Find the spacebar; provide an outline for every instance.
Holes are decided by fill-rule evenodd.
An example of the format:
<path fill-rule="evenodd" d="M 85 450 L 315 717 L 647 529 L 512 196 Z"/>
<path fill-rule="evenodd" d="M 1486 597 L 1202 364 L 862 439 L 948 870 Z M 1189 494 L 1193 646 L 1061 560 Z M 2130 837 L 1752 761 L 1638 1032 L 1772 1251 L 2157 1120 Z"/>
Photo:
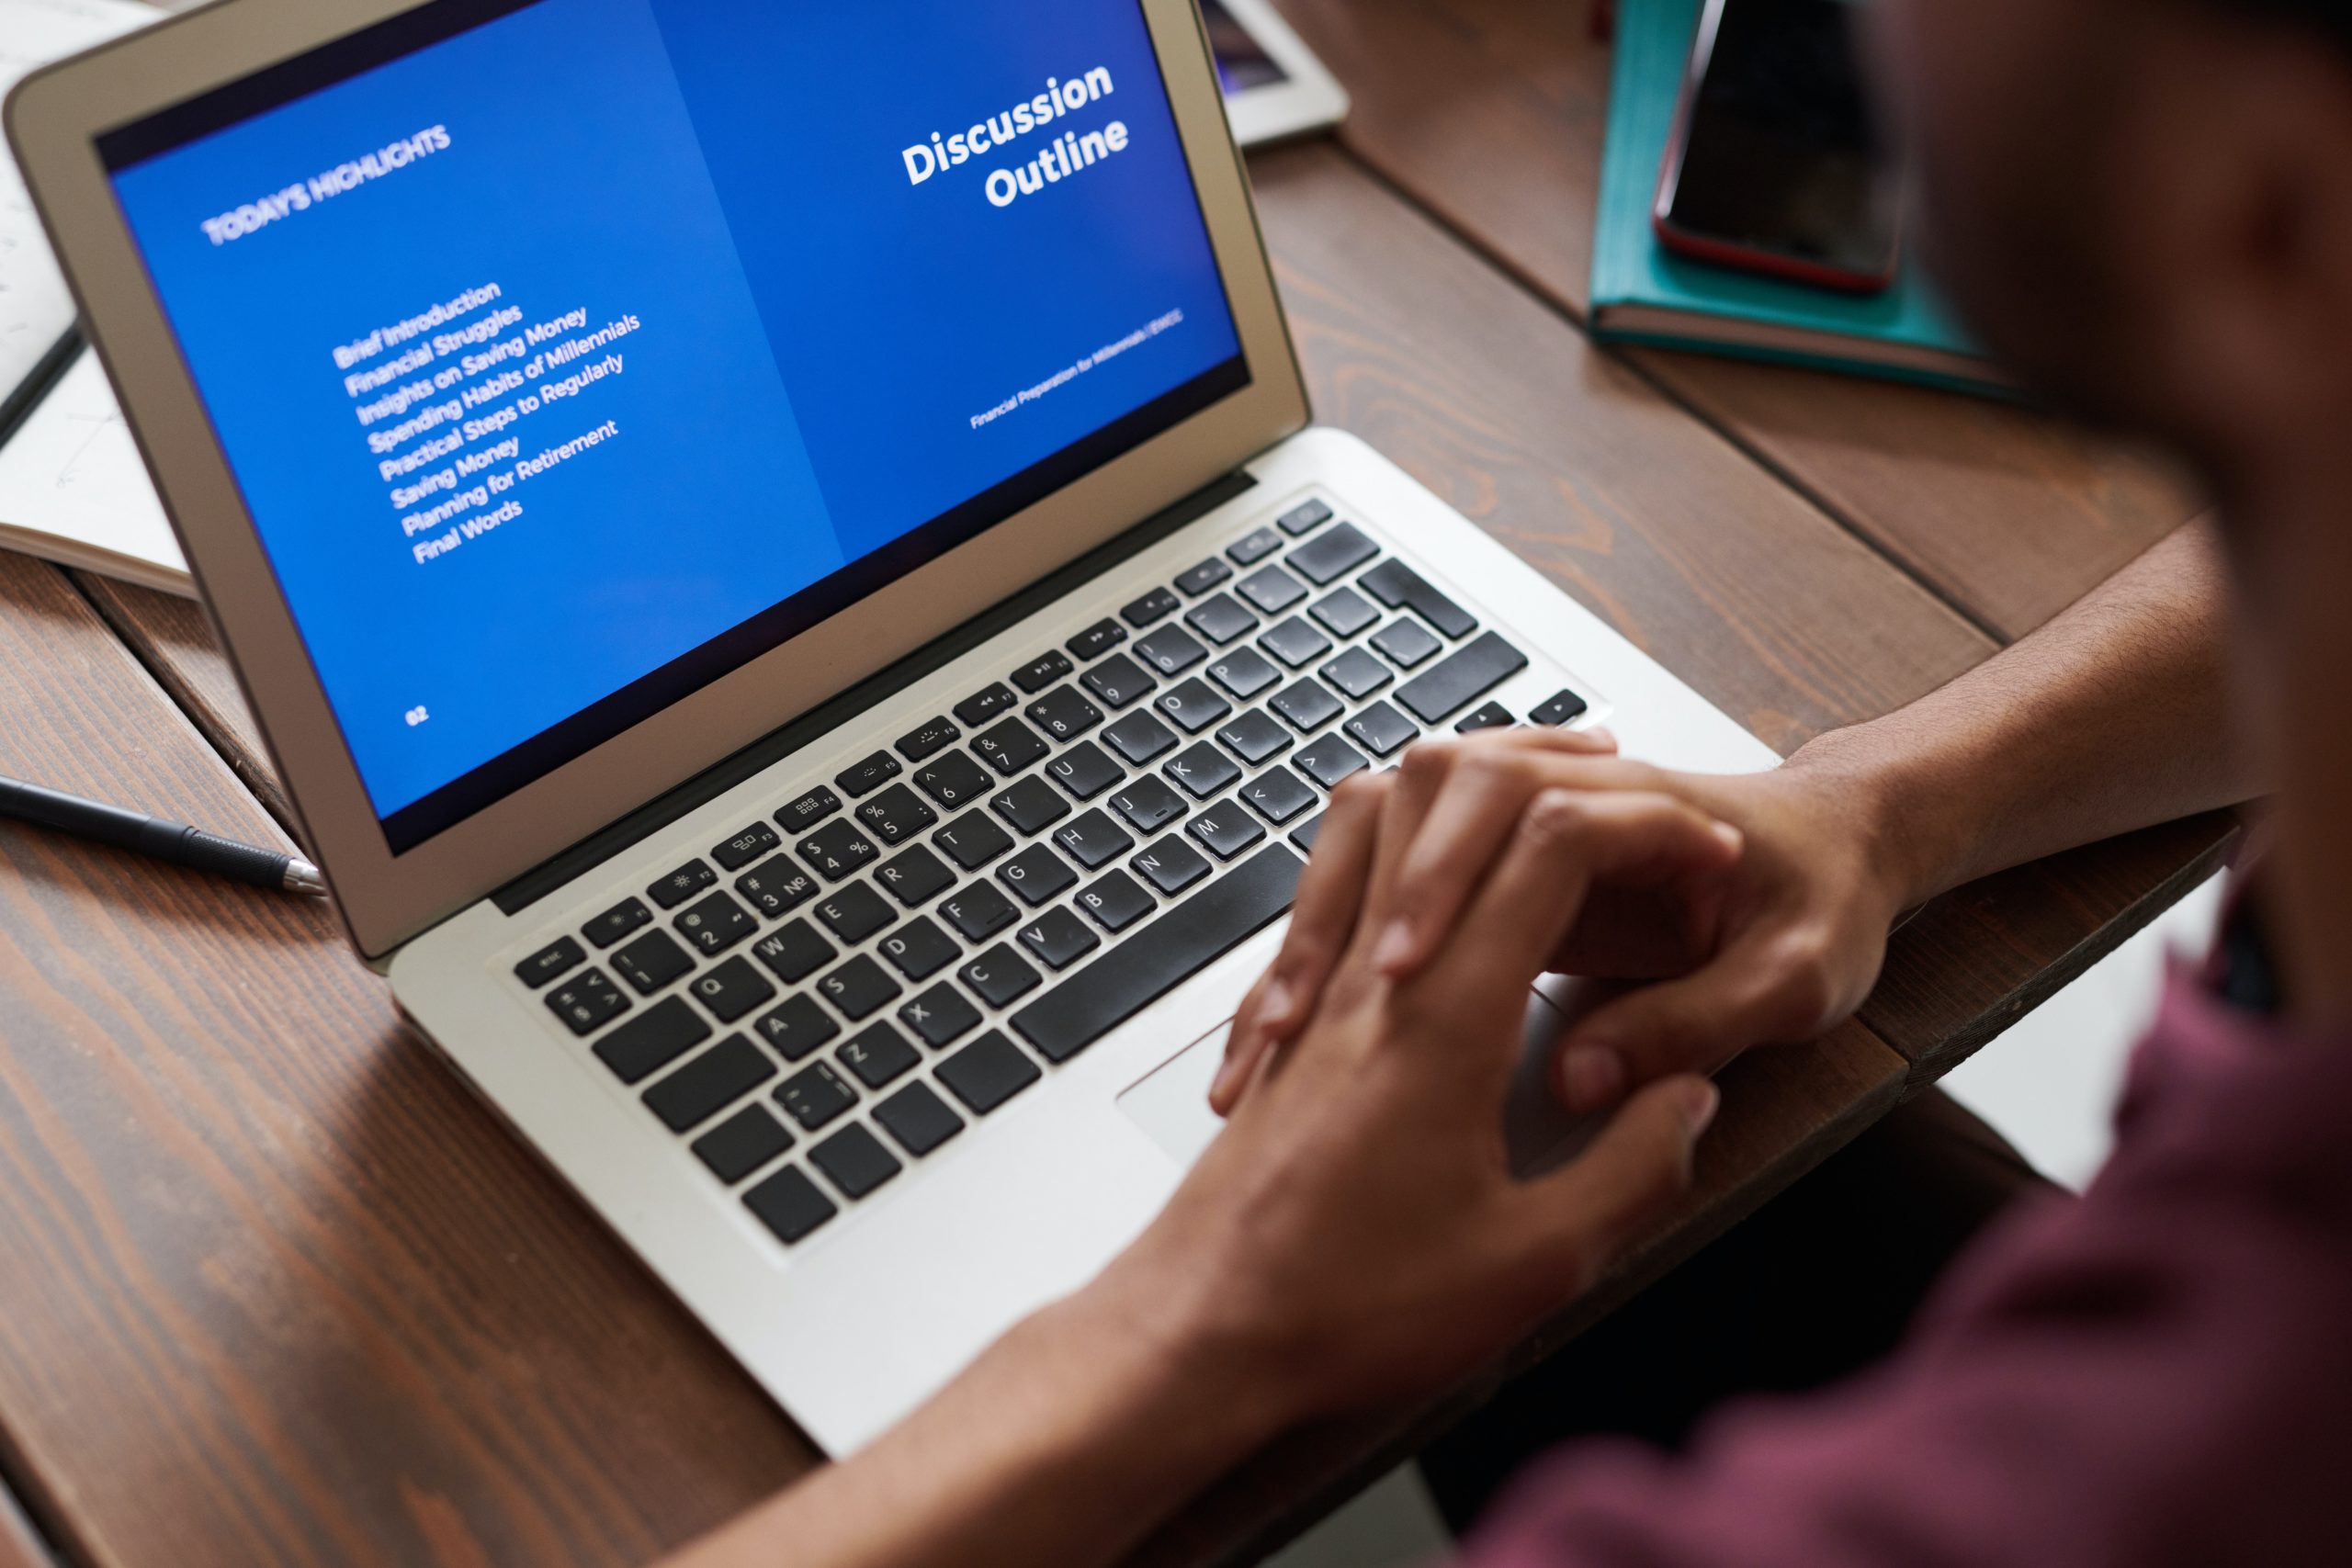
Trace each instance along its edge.
<path fill-rule="evenodd" d="M 1051 1062 L 1065 1062 L 1283 913 L 1291 905 L 1304 863 L 1285 847 L 1276 843 L 1162 915 L 1136 930 L 1109 953 L 1012 1018 L 1012 1026 Z"/>

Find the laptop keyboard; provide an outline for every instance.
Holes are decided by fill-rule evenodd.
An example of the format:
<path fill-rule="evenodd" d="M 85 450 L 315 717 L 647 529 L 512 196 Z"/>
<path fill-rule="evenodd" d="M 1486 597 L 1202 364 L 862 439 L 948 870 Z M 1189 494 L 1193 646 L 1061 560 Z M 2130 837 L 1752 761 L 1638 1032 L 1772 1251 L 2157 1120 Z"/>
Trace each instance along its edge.
<path fill-rule="evenodd" d="M 513 972 L 786 1245 L 800 1242 L 1287 911 L 1329 790 L 1441 725 L 1464 731 L 1521 722 L 1487 694 L 1528 666 L 1525 655 L 1319 499 L 1295 506 L 865 757 L 521 960 Z M 1526 715 L 1529 723 L 1566 725 L 1587 711 L 1584 697 L 1564 689 Z"/>

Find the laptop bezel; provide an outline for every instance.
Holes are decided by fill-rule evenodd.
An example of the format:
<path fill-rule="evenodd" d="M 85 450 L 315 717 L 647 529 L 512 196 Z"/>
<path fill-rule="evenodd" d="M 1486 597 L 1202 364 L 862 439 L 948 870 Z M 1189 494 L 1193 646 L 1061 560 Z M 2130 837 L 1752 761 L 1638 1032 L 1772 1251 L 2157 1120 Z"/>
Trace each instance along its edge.
<path fill-rule="evenodd" d="M 1267 449 L 1307 423 L 1307 401 L 1193 0 L 1140 0 L 1250 375 L 1249 385 L 725 676 L 401 855 L 392 854 L 221 454 L 94 146 L 98 136 L 410 9 L 413 0 L 222 0 L 29 75 L 8 98 L 4 119 L 28 185 L 55 242 L 91 340 L 104 363 L 314 856 L 327 869 L 347 931 L 361 953 L 375 960 L 540 863 Z"/>

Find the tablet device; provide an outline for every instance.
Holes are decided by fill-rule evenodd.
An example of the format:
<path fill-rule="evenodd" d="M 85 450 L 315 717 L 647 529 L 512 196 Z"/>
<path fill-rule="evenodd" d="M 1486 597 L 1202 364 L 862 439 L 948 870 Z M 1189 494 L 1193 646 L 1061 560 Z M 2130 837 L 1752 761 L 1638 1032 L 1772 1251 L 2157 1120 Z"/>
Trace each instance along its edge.
<path fill-rule="evenodd" d="M 1246 148 L 1335 126 L 1348 113 L 1349 98 L 1335 78 L 1265 0 L 1200 0 L 1235 138 Z"/>

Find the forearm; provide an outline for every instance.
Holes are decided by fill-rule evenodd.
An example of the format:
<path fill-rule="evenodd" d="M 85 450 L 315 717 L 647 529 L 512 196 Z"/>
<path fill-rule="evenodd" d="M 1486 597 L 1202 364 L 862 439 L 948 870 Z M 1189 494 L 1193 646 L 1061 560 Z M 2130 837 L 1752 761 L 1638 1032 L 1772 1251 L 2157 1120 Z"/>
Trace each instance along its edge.
<path fill-rule="evenodd" d="M 1868 804 L 1907 906 L 1984 874 L 2087 841 L 2248 798 L 2257 789 L 2228 741 L 2227 581 L 2209 528 L 2200 523 L 2178 530 L 2050 624 L 1946 687 L 1880 720 L 1826 735 L 1799 751 L 1789 765 L 1849 783 Z"/>
<path fill-rule="evenodd" d="M 1150 1309 L 1129 1310 L 1119 1293 L 1096 1287 L 1018 1325 L 929 1404 L 854 1458 L 821 1471 L 672 1560 L 679 1568 L 916 1568 L 1052 1563 L 1076 1568 L 1114 1560 L 1175 1506 L 1272 1435 L 1283 1417 L 1254 1398 L 1238 1362 L 1220 1365 L 1210 1347 L 1166 1331 Z"/>

